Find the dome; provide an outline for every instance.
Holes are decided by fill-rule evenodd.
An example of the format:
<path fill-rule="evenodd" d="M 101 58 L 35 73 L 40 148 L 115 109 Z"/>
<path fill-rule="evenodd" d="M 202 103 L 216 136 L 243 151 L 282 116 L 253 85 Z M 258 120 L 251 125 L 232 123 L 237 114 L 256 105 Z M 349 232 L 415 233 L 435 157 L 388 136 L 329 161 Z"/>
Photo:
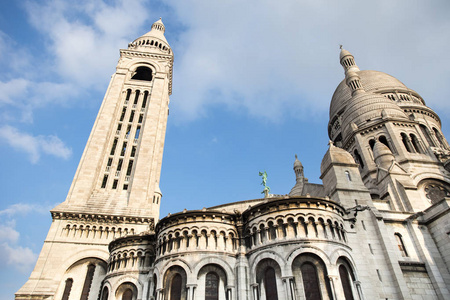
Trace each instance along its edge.
<path fill-rule="evenodd" d="M 139 48 L 141 50 L 145 49 L 152 50 L 156 50 L 160 51 L 164 53 L 171 54 L 170 46 L 167 41 L 164 35 L 165 29 L 164 23 L 160 19 L 153 24 L 151 30 L 131 43 L 130 42 L 129 47 L 135 48 Z"/>
<path fill-rule="evenodd" d="M 355 161 L 350 153 L 343 149 L 338 147 L 334 146 L 332 142 L 330 140 L 330 145 L 328 150 L 324 156 L 322 160 L 320 169 L 322 175 L 328 169 L 331 164 L 345 164 L 356 165 Z"/>
<path fill-rule="evenodd" d="M 382 115 L 397 118 L 408 119 L 405 113 L 398 105 L 382 95 L 373 93 L 363 93 L 351 98 L 346 104 L 346 108 L 342 116 L 342 133 L 343 137 L 351 134 L 351 124 L 354 123 L 358 127 L 374 120 L 382 118 Z"/>
<path fill-rule="evenodd" d="M 402 91 L 413 91 L 409 89 L 400 81 L 394 77 L 385 73 L 377 71 L 369 70 L 364 70 L 356 72 L 357 75 L 359 75 L 361 83 L 364 88 L 365 92 L 372 92 L 393 91 L 397 90 Z M 351 90 L 347 85 L 344 78 L 341 82 L 336 89 L 333 95 L 330 106 L 330 120 L 341 110 L 346 106 L 351 97 Z"/>
<path fill-rule="evenodd" d="M 375 163 L 379 166 L 386 169 L 390 166 L 391 162 L 395 159 L 390 149 L 384 144 L 380 142 L 376 142 L 373 148 L 373 152 Z"/>

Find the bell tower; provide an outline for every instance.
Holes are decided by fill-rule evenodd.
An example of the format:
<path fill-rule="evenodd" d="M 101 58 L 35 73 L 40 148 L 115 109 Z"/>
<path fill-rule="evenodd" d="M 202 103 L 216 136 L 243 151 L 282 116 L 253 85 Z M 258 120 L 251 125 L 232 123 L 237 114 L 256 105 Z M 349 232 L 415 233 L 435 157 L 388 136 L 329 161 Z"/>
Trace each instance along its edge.
<path fill-rule="evenodd" d="M 152 25 L 151 30 L 128 45 L 127 49 L 120 50 L 120 58 L 107 90 L 68 194 L 66 200 L 51 211 L 53 221 L 34 270 L 26 284 L 16 294 L 16 299 L 67 299 L 66 290 L 70 291 L 71 297 L 83 299 L 97 299 L 102 278 L 106 272 L 106 262 L 109 256 L 108 245 L 112 240 L 124 235 L 153 231 L 155 222 L 158 220 L 160 204 L 162 195 L 159 186 L 169 102 L 172 86 L 173 53 L 164 35 L 165 27 L 160 19 Z"/>

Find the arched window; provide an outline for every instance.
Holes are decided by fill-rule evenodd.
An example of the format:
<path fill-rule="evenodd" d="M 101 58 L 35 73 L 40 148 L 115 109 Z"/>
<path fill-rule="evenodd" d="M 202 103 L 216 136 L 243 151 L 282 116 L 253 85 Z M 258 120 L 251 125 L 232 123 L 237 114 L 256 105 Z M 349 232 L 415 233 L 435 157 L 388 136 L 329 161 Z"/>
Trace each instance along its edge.
<path fill-rule="evenodd" d="M 72 278 L 68 278 L 65 282 L 65 286 L 62 298 L 62 300 L 68 300 L 69 298 L 69 297 L 73 283 L 73 279 Z"/>
<path fill-rule="evenodd" d="M 408 254 L 404 245 L 401 234 L 397 233 L 395 233 L 395 237 L 397 242 L 398 247 L 401 253 L 402 257 L 408 257 Z"/>
<path fill-rule="evenodd" d="M 344 265 L 340 265 L 339 268 L 339 273 L 343 289 L 345 297 L 346 300 L 354 300 L 351 285 L 349 274 L 347 269 Z"/>
<path fill-rule="evenodd" d="M 95 270 L 95 265 L 91 264 L 90 264 L 87 271 L 86 276 L 84 283 L 80 300 L 87 300 L 89 295 L 90 289 L 92 282 Z M 98 295 L 98 290 L 97 293 Z"/>
<path fill-rule="evenodd" d="M 346 170 L 345 172 L 344 172 L 348 181 L 352 181 L 351 177 L 350 172 Z"/>
<path fill-rule="evenodd" d="M 410 136 L 411 142 L 414 148 L 417 153 L 423 153 L 422 148 L 421 150 L 420 144 L 418 139 L 415 134 L 410 134 Z"/>
<path fill-rule="evenodd" d="M 382 135 L 383 136 L 380 136 L 378 140 L 382 143 L 386 145 L 391 151 L 392 152 L 393 152 L 392 149 L 389 144 L 386 137 Z"/>
<path fill-rule="evenodd" d="M 106 285 L 103 289 L 102 294 L 102 298 L 100 299 L 104 300 L 108 300 L 109 292 L 108 286 L 107 288 Z"/>
<path fill-rule="evenodd" d="M 218 275 L 213 272 L 209 272 L 206 276 L 205 281 L 205 300 L 218 300 L 219 298 L 219 279 Z"/>
<path fill-rule="evenodd" d="M 410 145 L 409 143 L 409 139 L 407 135 L 405 133 L 401 133 L 402 141 L 407 151 L 411 153 L 413 152 L 413 150 Z"/>
<path fill-rule="evenodd" d="M 322 300 L 321 295 L 316 267 L 311 263 L 309 262 L 305 262 L 301 267 L 301 271 L 303 282 L 303 284 L 306 300 Z"/>
<path fill-rule="evenodd" d="M 440 144 L 441 147 L 446 148 L 445 145 L 444 139 L 443 137 L 438 130 L 434 127 L 433 126 L 433 130 L 437 139 Z"/>
<path fill-rule="evenodd" d="M 141 66 L 139 67 L 138 67 L 134 73 L 134 74 L 131 79 L 138 80 L 151 81 L 152 79 L 152 71 L 150 68 L 142 66 Z"/>
<path fill-rule="evenodd" d="M 370 139 L 372 140 L 369 140 L 369 144 L 372 150 L 373 150 L 375 144 L 375 140 L 374 139 Z"/>
<path fill-rule="evenodd" d="M 155 274 L 153 276 L 153 296 L 156 300 L 157 292 L 157 278 Z"/>
<path fill-rule="evenodd" d="M 129 288 L 125 290 L 122 296 L 122 300 L 132 300 L 133 298 L 133 291 Z"/>
<path fill-rule="evenodd" d="M 428 142 L 429 146 L 434 147 L 435 145 L 431 138 L 429 130 L 425 125 L 421 124 L 420 125 L 420 126 L 422 133 L 425 137 L 426 141 Z"/>
<path fill-rule="evenodd" d="M 275 271 L 273 267 L 267 267 L 264 273 L 264 285 L 266 297 L 267 300 L 278 300 L 278 295 L 276 282 L 276 278 Z"/>
<path fill-rule="evenodd" d="M 170 300 L 181 300 L 182 284 L 182 278 L 180 274 L 176 274 L 172 279 L 170 287 Z"/>

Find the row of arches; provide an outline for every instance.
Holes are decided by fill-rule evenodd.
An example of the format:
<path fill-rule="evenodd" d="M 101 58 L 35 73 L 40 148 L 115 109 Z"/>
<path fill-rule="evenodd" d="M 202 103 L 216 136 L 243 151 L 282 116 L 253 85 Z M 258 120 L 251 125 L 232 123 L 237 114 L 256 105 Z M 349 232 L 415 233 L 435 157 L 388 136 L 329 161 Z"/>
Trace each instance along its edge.
<path fill-rule="evenodd" d="M 128 228 L 101 226 L 96 226 L 71 224 L 67 224 L 61 231 L 61 236 L 79 238 L 105 239 L 112 239 L 128 235 L 134 235 L 135 233 L 134 228 Z"/>
<path fill-rule="evenodd" d="M 352 266 L 345 257 L 340 257 L 334 267 L 336 275 L 330 275 L 328 268 L 322 259 L 318 256 L 312 253 L 304 253 L 297 256 L 291 264 L 291 276 L 283 276 L 280 265 L 275 260 L 268 258 L 261 260 L 256 267 L 255 282 L 252 286 L 252 293 L 253 299 L 262 300 L 299 299 L 314 300 L 329 300 L 338 298 L 340 299 L 353 300 L 359 298 L 360 290 Z"/>
<path fill-rule="evenodd" d="M 136 46 L 153 46 L 160 49 L 164 51 L 167 51 L 170 55 L 170 48 L 166 46 L 161 42 L 160 42 L 153 40 L 148 39 L 146 40 L 140 40 L 136 42 L 135 43 Z"/>
<path fill-rule="evenodd" d="M 108 272 L 112 272 L 120 270 L 129 269 L 136 269 L 150 267 L 154 260 L 154 256 L 152 253 L 141 250 L 127 250 L 120 253 L 116 253 L 110 257 L 108 265 Z"/>
<path fill-rule="evenodd" d="M 249 248 L 266 244 L 266 243 L 278 240 L 285 239 L 311 238 L 336 240 L 342 242 L 346 242 L 346 235 L 343 225 L 330 219 L 325 219 L 321 217 L 317 218 L 311 216 L 309 217 L 287 218 L 287 220 L 279 219 L 275 221 L 270 221 L 247 229 L 245 235 L 246 246 Z"/>
<path fill-rule="evenodd" d="M 157 250 L 160 255 L 168 254 L 174 251 L 189 251 L 197 249 L 200 250 L 206 250 L 221 251 L 234 252 L 237 248 L 237 240 L 235 232 L 229 232 L 206 229 L 192 229 L 181 231 L 181 230 L 168 234 L 163 235 L 159 240 Z"/>

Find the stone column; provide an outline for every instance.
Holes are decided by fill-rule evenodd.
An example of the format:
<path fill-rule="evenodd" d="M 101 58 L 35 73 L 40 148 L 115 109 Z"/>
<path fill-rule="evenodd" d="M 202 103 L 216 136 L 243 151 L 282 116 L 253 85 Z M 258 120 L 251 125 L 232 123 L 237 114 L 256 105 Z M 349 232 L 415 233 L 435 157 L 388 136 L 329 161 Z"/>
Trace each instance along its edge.
<path fill-rule="evenodd" d="M 287 277 L 283 277 L 282 280 L 284 284 L 285 289 L 286 297 L 287 300 L 295 300 L 295 297 L 292 284 L 293 276 L 289 276 Z"/>
<path fill-rule="evenodd" d="M 255 283 L 251 285 L 252 289 L 253 300 L 259 300 L 259 284 Z"/>
<path fill-rule="evenodd" d="M 329 278 L 332 293 L 333 299 L 340 300 L 340 299 L 345 300 L 345 298 L 337 297 L 335 283 L 338 279 L 338 276 L 334 275 L 328 275 L 328 280 Z"/>
<path fill-rule="evenodd" d="M 359 281 L 354 281 L 353 283 L 356 288 L 356 290 L 358 294 L 360 300 L 365 300 L 362 292 L 361 286 L 361 282 Z"/>
<path fill-rule="evenodd" d="M 186 286 L 187 292 L 187 296 L 186 300 L 194 300 L 195 298 L 195 288 L 198 286 L 195 284 L 187 284 Z"/>

